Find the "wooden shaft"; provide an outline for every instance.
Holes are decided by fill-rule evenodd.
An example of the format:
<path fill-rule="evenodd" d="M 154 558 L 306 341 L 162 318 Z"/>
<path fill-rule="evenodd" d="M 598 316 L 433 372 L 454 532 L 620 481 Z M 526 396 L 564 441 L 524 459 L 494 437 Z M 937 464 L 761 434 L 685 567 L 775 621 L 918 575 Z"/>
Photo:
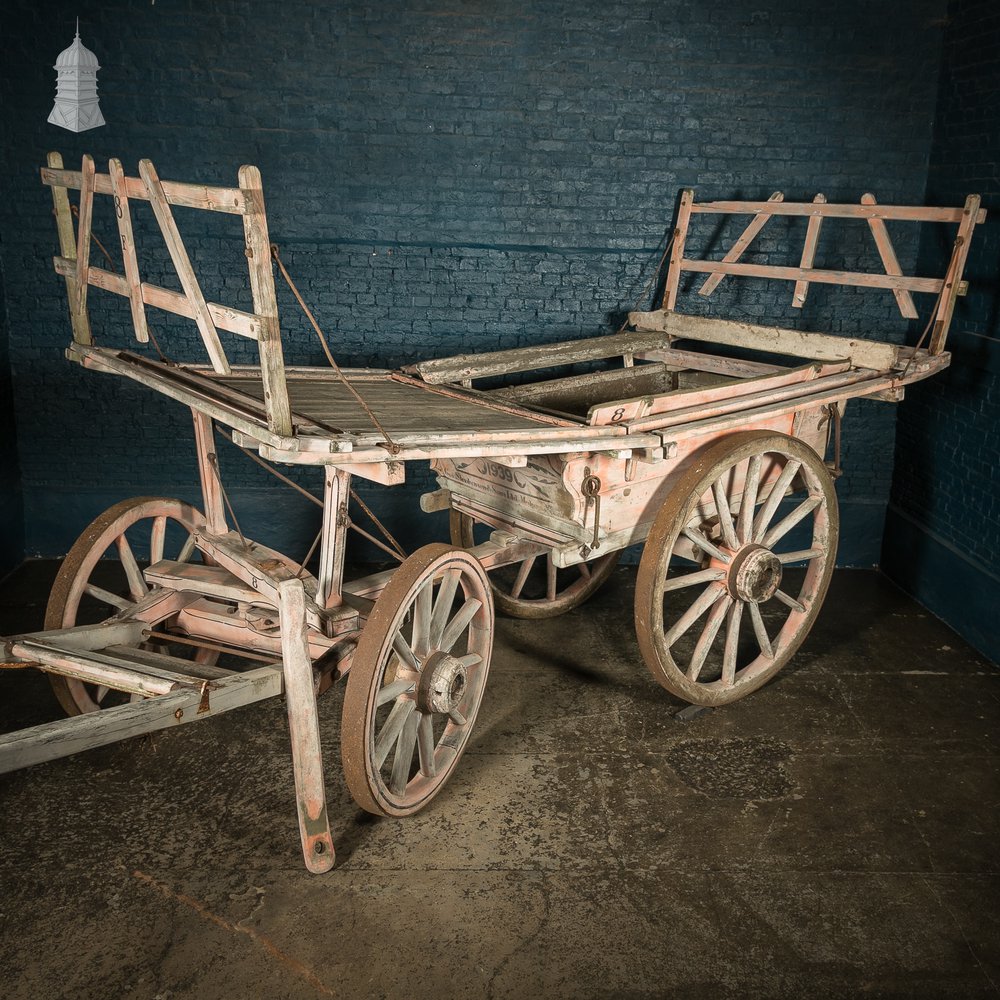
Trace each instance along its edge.
<path fill-rule="evenodd" d="M 93 342 L 87 311 L 79 308 L 78 284 L 76 274 L 76 241 L 66 186 L 52 185 L 53 209 L 56 219 L 61 255 L 71 265 L 64 273 L 74 343 L 90 346 Z M 61 170 L 63 163 L 62 156 L 57 152 L 50 152 L 47 157 L 48 166 Z"/>
<path fill-rule="evenodd" d="M 677 225 L 674 230 L 670 259 L 663 297 L 663 308 L 672 311 L 675 307 L 687 234 L 694 200 L 694 189 L 684 189 L 681 194 L 678 212 Z"/>
<path fill-rule="evenodd" d="M 820 283 L 908 290 L 931 293 L 938 293 L 945 283 L 940 279 L 900 276 L 881 274 L 763 265 L 684 259 L 680 264 L 681 270 L 709 273 L 720 273 L 795 281 L 803 280 Z"/>
<path fill-rule="evenodd" d="M 258 341 L 265 403 L 267 407 L 269 428 L 275 433 L 284 436 L 291 435 L 292 423 L 283 356 L 277 303 L 271 261 L 271 252 L 260 173 L 257 167 L 245 165 L 240 168 L 239 179 L 246 206 L 243 223 L 250 282 L 255 312 L 260 322 Z"/>
<path fill-rule="evenodd" d="M 960 291 L 960 280 L 962 276 L 970 247 L 972 235 L 977 222 L 982 221 L 979 195 L 970 195 L 966 200 L 956 238 L 953 252 L 943 284 L 943 291 L 936 313 L 929 348 L 930 354 L 940 354 L 944 349 L 955 306 L 956 298 Z"/>
<path fill-rule="evenodd" d="M 124 174 L 120 160 L 111 158 L 109 165 L 116 215 L 117 219 L 130 307 L 137 341 L 145 343 L 150 340 L 145 315 L 145 306 L 138 269 L 128 196 L 124 180 Z"/>
<path fill-rule="evenodd" d="M 801 270 L 812 269 L 823 217 L 816 215 L 809 217 L 800 265 Z M 808 280 L 800 278 L 795 284 L 792 303 L 793 307 L 800 308 L 804 305 L 808 292 Z M 826 200 L 825 195 L 819 193 L 814 198 L 814 204 L 824 204 Z"/>
<path fill-rule="evenodd" d="M 205 514 L 209 531 L 214 534 L 223 534 L 228 531 L 217 456 L 212 417 L 192 406 L 191 410 L 194 424 L 196 453 Z"/>
<path fill-rule="evenodd" d="M 778 204 L 767 202 L 740 201 L 697 202 L 693 207 L 693 213 L 716 214 L 754 214 L 758 212 L 768 212 L 775 215 L 813 216 L 849 218 L 876 218 L 926 222 L 960 222 L 963 214 L 963 208 L 945 208 L 910 206 L 829 204 L 785 202 Z"/>
<path fill-rule="evenodd" d="M 167 181 L 163 181 L 162 185 L 168 204 L 232 214 L 242 214 L 244 210 L 243 193 L 238 189 Z M 49 154 L 48 167 L 41 170 L 42 183 L 53 188 L 80 189 L 82 185 L 81 172 L 62 169 L 62 161 L 58 154 Z M 149 200 L 147 191 L 141 178 L 125 177 L 124 182 L 128 197 L 133 200 Z M 94 178 L 94 192 L 100 194 L 113 194 L 112 178 L 106 174 L 96 174 Z M 52 156 L 57 157 L 58 162 L 53 161 Z"/>
<path fill-rule="evenodd" d="M 342 591 L 344 562 L 348 523 L 348 501 L 351 477 L 349 473 L 328 465 L 325 469 L 322 532 L 318 578 L 317 602 L 324 608 L 338 607 L 343 603 Z"/>
<path fill-rule="evenodd" d="M 320 735 L 312 667 L 307 638 L 304 589 L 301 580 L 289 579 L 281 582 L 278 586 L 284 680 L 291 744 L 301 843 L 306 866 L 311 872 L 320 873 L 330 870 L 335 862 L 334 847 L 328 821 Z"/>
<path fill-rule="evenodd" d="M 87 313 L 87 292 L 89 287 L 88 276 L 90 250 L 93 201 L 93 181 L 95 169 L 93 158 L 89 154 L 85 154 L 82 159 L 81 178 L 82 176 L 76 250 L 77 282 L 76 292 L 77 298 L 77 309 L 82 313 Z"/>

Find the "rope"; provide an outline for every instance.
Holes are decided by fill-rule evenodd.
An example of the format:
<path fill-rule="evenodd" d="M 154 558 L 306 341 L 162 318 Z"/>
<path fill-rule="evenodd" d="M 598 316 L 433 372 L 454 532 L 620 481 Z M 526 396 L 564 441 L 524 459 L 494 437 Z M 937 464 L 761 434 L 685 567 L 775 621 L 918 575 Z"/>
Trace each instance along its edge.
<path fill-rule="evenodd" d="M 642 291 L 640 293 L 635 302 L 631 311 L 636 311 L 639 307 L 654 285 L 660 273 L 669 253 L 671 247 L 674 240 L 674 234 L 671 233 L 658 263 Z M 628 326 L 628 319 L 627 317 L 620 327 L 616 332 L 616 335 L 624 332 Z"/>
<path fill-rule="evenodd" d="M 313 328 L 320 342 L 328 363 L 365 412 L 372 423 L 384 437 L 384 444 L 393 455 L 398 454 L 401 449 L 394 441 L 368 405 L 343 373 L 333 356 L 325 337 L 313 314 L 309 309 L 280 258 L 280 253 L 277 244 L 271 244 L 271 253 L 282 275 Z"/>
<path fill-rule="evenodd" d="M 91 228 L 90 237 L 91 241 L 96 244 L 99 249 L 107 260 L 112 272 L 117 273 L 117 269 L 112 258 L 107 250 L 95 234 Z M 71 213 L 79 219 L 79 211 L 77 205 L 71 205 Z"/>

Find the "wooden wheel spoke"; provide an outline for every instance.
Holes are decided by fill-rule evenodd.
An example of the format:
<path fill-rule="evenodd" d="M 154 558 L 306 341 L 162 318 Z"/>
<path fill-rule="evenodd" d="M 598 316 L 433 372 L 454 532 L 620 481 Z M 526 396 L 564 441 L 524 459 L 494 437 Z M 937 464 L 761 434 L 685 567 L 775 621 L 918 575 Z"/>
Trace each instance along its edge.
<path fill-rule="evenodd" d="M 752 602 L 748 605 L 750 609 L 753 628 L 760 650 L 769 659 L 773 659 L 774 655 L 773 649 L 758 605 Z"/>
<path fill-rule="evenodd" d="M 98 704 L 102 703 L 104 699 L 110 691 L 109 687 L 102 685 L 97 687 L 95 696 L 95 700 Z"/>
<path fill-rule="evenodd" d="M 456 592 L 461 579 L 461 569 L 451 569 L 445 573 L 436 598 L 434 604 L 430 622 L 428 651 L 435 649 L 438 645 L 451 612 Z"/>
<path fill-rule="evenodd" d="M 390 751 L 402 732 L 407 720 L 415 710 L 415 703 L 411 700 L 398 700 L 390 712 L 375 742 L 373 759 L 376 769 L 381 769 Z"/>
<path fill-rule="evenodd" d="M 429 650 L 428 642 L 430 633 L 433 602 L 433 581 L 427 580 L 417 593 L 415 597 L 412 612 L 411 648 L 417 656 L 426 655 Z"/>
<path fill-rule="evenodd" d="M 724 562 L 729 562 L 731 558 L 710 541 L 699 531 L 689 526 L 684 528 L 682 534 L 697 547 L 710 556 Z"/>
<path fill-rule="evenodd" d="M 701 635 L 697 642 L 688 668 L 687 675 L 690 680 L 697 681 L 709 652 L 712 646 L 733 601 L 729 595 L 725 594 L 723 599 L 718 601 L 712 609 L 707 619 Z"/>
<path fill-rule="evenodd" d="M 407 717 L 397 741 L 390 782 L 391 791 L 396 795 L 404 795 L 412 764 L 414 749 L 416 744 L 419 715 L 416 711 L 411 711 Z"/>
<path fill-rule="evenodd" d="M 161 515 L 153 519 L 150 531 L 150 563 L 154 564 L 162 560 L 164 556 L 164 552 L 166 525 L 167 520 L 165 515 Z"/>
<path fill-rule="evenodd" d="M 547 556 L 547 562 L 546 566 L 547 574 L 547 598 L 550 602 L 555 600 L 557 592 L 557 568 L 552 554 L 550 551 Z"/>
<path fill-rule="evenodd" d="M 190 560 L 196 548 L 196 542 L 194 534 L 190 534 L 184 543 L 177 558 L 178 562 L 186 563 Z"/>
<path fill-rule="evenodd" d="M 128 580 L 129 591 L 134 601 L 139 602 L 148 592 L 148 588 L 124 531 L 116 540 L 119 557 Z"/>
<path fill-rule="evenodd" d="M 825 554 L 825 550 L 821 548 L 810 548 L 812 549 L 801 550 L 785 553 L 777 553 L 775 554 L 779 561 L 782 565 L 802 561 L 809 561 Z"/>
<path fill-rule="evenodd" d="M 413 682 L 405 679 L 391 682 L 380 689 L 376 698 L 376 708 L 381 707 L 396 699 L 401 695 L 409 693 L 413 691 L 415 686 Z"/>
<path fill-rule="evenodd" d="M 420 671 L 420 665 L 410 646 L 401 633 L 397 631 L 393 639 L 392 648 L 396 655 L 412 670 L 416 672 Z"/>
<path fill-rule="evenodd" d="M 807 516 L 822 504 L 822 496 L 810 496 L 804 500 L 791 512 L 779 522 L 767 531 L 760 543 L 767 547 L 771 547 Z"/>
<path fill-rule="evenodd" d="M 747 543 L 751 541 L 754 515 L 757 500 L 763 455 L 756 454 L 749 459 L 747 473 L 737 525 L 737 532 L 741 541 Z"/>
<path fill-rule="evenodd" d="M 710 583 L 723 579 L 726 574 L 724 570 L 718 569 L 705 569 L 667 579 L 664 583 L 663 587 L 664 593 L 704 583 Z"/>
<path fill-rule="evenodd" d="M 417 743 L 420 771 L 424 776 L 432 778 L 436 775 L 434 738 L 433 729 L 433 717 L 429 714 L 421 716 L 417 728 Z"/>
<path fill-rule="evenodd" d="M 445 652 L 449 652 L 459 638 L 465 631 L 482 606 L 482 602 L 474 598 L 469 598 L 454 616 L 445 628 L 438 648 Z"/>
<path fill-rule="evenodd" d="M 583 579 L 589 581 L 592 577 L 592 573 L 589 566 L 585 561 L 578 564 L 579 573 Z"/>
<path fill-rule="evenodd" d="M 482 662 L 482 657 L 477 653 L 470 653 L 463 656 L 453 658 L 459 663 L 466 668 L 474 666 Z"/>
<path fill-rule="evenodd" d="M 764 536 L 771 521 L 793 479 L 802 466 L 800 461 L 789 459 L 773 485 L 766 501 L 754 520 L 753 529 L 753 541 L 760 542 Z"/>
<path fill-rule="evenodd" d="M 123 611 L 128 610 L 133 607 L 134 603 L 124 598 L 96 585 L 88 583 L 84 588 L 84 592 L 90 596 L 104 603 Z"/>
<path fill-rule="evenodd" d="M 779 589 L 774 592 L 775 599 L 795 611 L 802 613 L 806 610 L 805 605 L 795 598 Z"/>
<path fill-rule="evenodd" d="M 671 647 L 702 615 L 726 593 L 724 588 L 717 584 L 711 584 L 692 604 L 665 635 L 664 640 L 667 647 Z"/>
<path fill-rule="evenodd" d="M 449 718 L 453 724 L 460 727 L 465 726 L 467 721 L 465 716 L 456 708 L 449 713 Z"/>
<path fill-rule="evenodd" d="M 537 558 L 537 555 L 533 555 L 524 561 L 520 566 L 516 577 L 512 586 L 510 596 L 515 599 L 519 597 Z"/>
<path fill-rule="evenodd" d="M 732 550 L 738 549 L 740 545 L 732 515 L 722 478 L 714 481 L 712 488 L 715 500 L 722 536 L 726 546 Z"/>
<path fill-rule="evenodd" d="M 723 686 L 730 687 L 734 685 L 735 679 L 741 622 L 744 604 L 735 600 L 729 609 L 726 624 L 726 635 L 723 656 L 722 674 L 721 678 Z"/>

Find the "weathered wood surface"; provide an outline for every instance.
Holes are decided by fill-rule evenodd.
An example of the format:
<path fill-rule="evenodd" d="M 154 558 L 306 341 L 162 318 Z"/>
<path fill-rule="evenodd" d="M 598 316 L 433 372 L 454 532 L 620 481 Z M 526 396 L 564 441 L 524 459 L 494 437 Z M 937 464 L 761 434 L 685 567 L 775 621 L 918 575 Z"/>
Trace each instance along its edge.
<path fill-rule="evenodd" d="M 87 313 L 87 294 L 89 286 L 88 276 L 91 242 L 93 203 L 93 186 L 95 170 L 93 158 L 89 155 L 84 155 L 82 161 L 80 202 L 78 220 L 76 256 L 76 280 L 77 310 L 82 313 Z"/>
<path fill-rule="evenodd" d="M 673 379 L 680 366 L 655 363 L 610 370 L 592 372 L 558 379 L 550 379 L 491 391 L 491 395 L 531 404 L 540 404 L 575 414 L 585 415 L 588 409 L 596 403 L 671 390 Z"/>
<path fill-rule="evenodd" d="M 758 212 L 721 260 L 726 263 L 732 263 L 739 259 L 772 216 L 771 212 Z M 710 296 L 719 283 L 723 280 L 724 274 L 717 273 L 709 276 L 698 290 L 699 296 Z M 774 192 L 768 199 L 768 203 L 781 202 L 784 196 L 782 192 Z"/>
<path fill-rule="evenodd" d="M 985 211 L 980 208 L 980 195 L 969 195 L 963 209 L 951 259 L 943 284 L 944 290 L 938 305 L 929 346 L 930 353 L 934 355 L 941 353 L 944 349 L 955 305 L 956 296 L 964 294 L 962 287 L 964 283 L 959 280 L 964 270 L 971 242 L 972 233 L 976 225 L 985 219 Z"/>
<path fill-rule="evenodd" d="M 591 424 L 626 422 L 631 429 L 643 429 L 658 426 L 657 415 L 663 423 L 667 414 L 682 414 L 718 408 L 721 412 L 744 405 L 745 399 L 758 399 L 767 394 L 779 399 L 803 391 L 802 384 L 816 379 L 821 375 L 830 375 L 850 369 L 847 361 L 825 365 L 812 364 L 776 373 L 700 388 L 680 389 L 655 397 L 638 400 L 624 400 L 591 409 L 588 419 Z M 785 389 L 785 396 L 777 395 Z"/>
<path fill-rule="evenodd" d="M 216 327 L 253 339 L 258 339 L 260 322 L 254 314 L 208 301 L 207 307 Z M 191 319 L 195 318 L 194 308 L 188 299 L 181 293 L 152 284 L 144 282 L 139 286 L 144 304 Z M 90 267 L 88 273 L 89 285 L 129 298 L 129 283 L 125 277 L 102 268 Z M 74 259 L 64 256 L 53 257 L 54 270 L 59 274 L 75 280 L 76 266 Z"/>
<path fill-rule="evenodd" d="M 257 167 L 246 165 L 240 168 L 239 179 L 245 200 L 246 210 L 243 218 L 245 245 L 254 309 L 260 321 L 258 342 L 269 428 L 277 435 L 291 434 L 292 421 L 286 383 L 280 328 L 270 252 L 270 244 L 260 172 Z"/>
<path fill-rule="evenodd" d="M 695 202 L 691 210 L 697 214 L 753 214 L 765 212 L 775 215 L 811 216 L 866 219 L 873 218 L 929 222 L 961 222 L 963 209 L 957 208 L 863 204 L 857 205 L 838 203 L 781 202 L 777 204 L 767 201 L 727 201 Z M 982 218 L 977 217 L 977 223 L 986 218 L 984 213 Z"/>
<path fill-rule="evenodd" d="M 800 263 L 800 269 L 812 269 L 823 219 L 822 215 L 811 215 L 808 220 L 807 227 Z M 795 284 L 792 305 L 796 308 L 803 307 L 808 294 L 808 279 L 799 279 Z M 823 204 L 827 202 L 824 194 L 818 194 L 813 198 L 814 204 Z"/>
<path fill-rule="evenodd" d="M 283 687 L 282 671 L 275 667 L 261 667 L 220 681 L 210 693 L 207 706 L 203 705 L 200 691 L 184 690 L 79 716 L 64 719 L 0 735 L 0 773 L 5 773 L 148 733 L 202 719 L 281 694 Z"/>
<path fill-rule="evenodd" d="M 172 213 L 161 182 L 151 161 L 144 159 L 139 164 L 140 175 L 146 187 L 148 198 L 164 238 L 167 248 L 185 294 L 193 309 L 195 320 L 214 370 L 221 374 L 229 374 L 229 365 L 214 323 Z"/>
<path fill-rule="evenodd" d="M 903 273 L 883 219 L 870 217 L 868 223 L 886 273 L 892 275 L 899 275 Z M 906 318 L 915 319 L 918 315 L 916 308 L 911 295 L 906 289 L 892 289 L 902 315 Z M 861 199 L 862 205 L 876 205 L 876 199 L 872 193 L 864 193 Z"/>
<path fill-rule="evenodd" d="M 486 353 L 466 354 L 420 362 L 404 367 L 403 371 L 412 373 L 431 383 L 457 382 L 463 379 L 472 379 L 541 369 L 580 362 L 620 356 L 664 345 L 663 341 L 651 335 L 644 336 L 633 333 L 625 333 L 572 341 L 567 341 Z"/>
<path fill-rule="evenodd" d="M 232 214 L 242 214 L 245 207 L 243 192 L 233 188 L 166 181 L 162 181 L 163 189 L 169 204 L 177 206 L 202 209 Z M 55 189 L 80 189 L 82 185 L 81 171 L 63 170 L 61 156 L 56 164 L 51 157 L 59 154 L 49 154 L 49 166 L 40 170 L 42 183 Z M 128 198 L 135 200 L 148 200 L 148 193 L 141 178 L 125 177 L 125 188 Z M 94 178 L 94 192 L 100 194 L 113 194 L 113 187 L 110 175 L 97 173 Z"/>
<path fill-rule="evenodd" d="M 678 209 L 677 223 L 674 229 L 669 262 L 662 303 L 663 307 L 670 310 L 674 309 L 678 292 L 686 241 L 694 199 L 694 189 L 684 189 L 681 193 Z"/>
<path fill-rule="evenodd" d="M 194 676 L 143 664 L 134 663 L 93 650 L 66 649 L 52 643 L 26 639 L 14 642 L 12 650 L 19 658 L 41 664 L 46 671 L 100 685 L 145 696 L 166 694 L 178 687 L 199 686 L 200 680 Z"/>
<path fill-rule="evenodd" d="M 322 750 L 312 667 L 307 639 L 307 604 L 302 581 L 295 579 L 285 579 L 278 584 L 278 590 L 284 681 L 291 743 L 301 845 L 306 866 L 311 872 L 320 873 L 332 869 L 335 859 L 334 848 L 327 815 Z"/>
<path fill-rule="evenodd" d="M 130 208 L 122 165 L 118 159 L 111 159 L 108 166 L 110 174 L 128 295 L 135 333 L 138 341 L 145 343 L 150 340 L 145 315 L 145 306 L 136 256 Z"/>
<path fill-rule="evenodd" d="M 61 253 L 69 266 L 64 273 L 74 343 L 89 346 L 93 341 L 87 312 L 79 310 L 79 298 L 77 290 L 76 267 L 76 242 L 71 212 L 66 188 L 56 186 L 52 187 L 53 208 L 56 219 Z M 50 168 L 61 169 L 63 164 L 61 154 L 51 151 L 47 156 Z"/>
<path fill-rule="evenodd" d="M 909 290 L 930 293 L 938 293 L 944 284 L 941 279 L 888 275 L 882 274 L 783 266 L 686 259 L 682 263 L 682 270 L 686 271 L 740 275 L 747 277 L 769 278 L 796 282 L 801 281 L 851 286 Z"/>
<path fill-rule="evenodd" d="M 781 355 L 831 361 L 848 360 L 858 367 L 880 370 L 894 368 L 900 361 L 900 349 L 897 345 L 820 333 L 806 332 L 662 311 L 629 313 L 629 321 L 640 330 L 653 330 L 671 337 L 696 340 L 758 350 Z"/>

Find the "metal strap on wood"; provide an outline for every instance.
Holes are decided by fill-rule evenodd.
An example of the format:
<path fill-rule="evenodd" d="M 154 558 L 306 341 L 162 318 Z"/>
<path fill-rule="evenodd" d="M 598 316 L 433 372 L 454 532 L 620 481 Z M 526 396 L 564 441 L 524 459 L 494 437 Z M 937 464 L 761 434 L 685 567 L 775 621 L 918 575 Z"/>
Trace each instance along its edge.
<path fill-rule="evenodd" d="M 812 203 L 785 202 L 778 191 L 767 201 L 721 201 L 696 203 L 692 188 L 681 192 L 673 249 L 664 288 L 663 309 L 674 311 L 682 272 L 695 272 L 708 274 L 698 294 L 709 296 L 726 275 L 794 281 L 793 306 L 802 308 L 811 282 L 890 289 L 904 318 L 917 318 L 912 292 L 938 294 L 929 353 L 936 354 L 943 350 L 957 295 L 965 295 L 968 284 L 961 279 L 974 226 L 986 220 L 978 195 L 970 195 L 963 208 L 947 208 L 879 205 L 872 193 L 863 194 L 860 204 L 829 204 L 823 195 L 817 195 Z M 885 224 L 887 220 L 947 223 L 958 223 L 959 229 L 951 261 L 943 279 L 904 276 Z M 828 218 L 866 219 L 884 268 L 884 273 L 818 269 L 813 266 L 822 221 Z M 809 220 L 799 267 L 744 263 L 739 260 L 766 223 L 775 215 L 802 216 Z M 692 216 L 699 214 L 751 214 L 755 217 L 720 261 L 696 260 L 683 256 Z"/>

